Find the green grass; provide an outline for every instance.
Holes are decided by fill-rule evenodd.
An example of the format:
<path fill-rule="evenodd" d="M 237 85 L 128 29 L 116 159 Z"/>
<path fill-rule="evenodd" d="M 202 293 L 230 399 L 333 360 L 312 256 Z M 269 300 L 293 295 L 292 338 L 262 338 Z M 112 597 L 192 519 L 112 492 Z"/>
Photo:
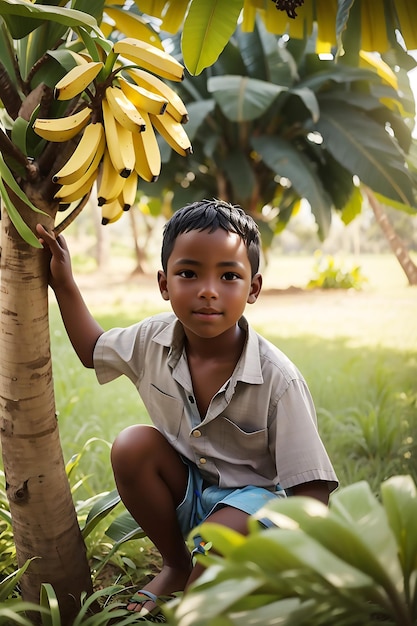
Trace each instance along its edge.
<path fill-rule="evenodd" d="M 248 307 L 247 314 L 254 327 L 286 353 L 297 365 L 307 379 L 317 408 L 320 430 L 342 484 L 361 479 L 369 480 L 375 489 L 389 474 L 410 472 L 417 478 L 416 446 L 417 436 L 417 289 L 408 287 L 393 257 L 369 257 L 363 271 L 372 277 L 364 292 L 302 292 L 280 291 L 289 285 L 297 285 L 297 279 L 312 266 L 312 259 L 296 258 L 276 259 L 266 272 L 265 290 L 256 304 Z M 56 397 L 64 455 L 67 460 L 91 440 L 79 468 L 88 476 L 84 488 L 90 495 L 114 487 L 109 460 L 109 444 L 122 428 L 137 422 L 150 421 L 132 383 L 122 378 L 102 387 L 97 383 L 94 372 L 85 370 L 78 362 L 66 337 L 56 306 L 51 303 L 51 329 Z M 124 326 L 167 306 L 158 296 L 156 284 L 146 278 L 133 282 L 118 282 L 111 297 L 101 302 L 95 287 L 86 288 L 87 299 L 103 327 Z M 285 266 L 286 284 L 277 272 L 281 265 Z M 277 289 L 273 287 L 271 271 L 275 272 Z"/>

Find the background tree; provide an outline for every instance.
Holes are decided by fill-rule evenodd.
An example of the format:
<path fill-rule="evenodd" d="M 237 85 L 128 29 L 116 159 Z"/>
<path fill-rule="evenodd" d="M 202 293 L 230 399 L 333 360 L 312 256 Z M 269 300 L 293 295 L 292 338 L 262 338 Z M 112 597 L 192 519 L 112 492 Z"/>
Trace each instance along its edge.
<path fill-rule="evenodd" d="M 187 130 L 193 144 L 194 153 L 184 161 L 169 149 L 165 154 L 166 163 L 158 182 L 139 186 L 146 195 L 164 198 L 169 189 L 173 210 L 202 196 L 217 196 L 246 207 L 257 220 L 262 230 L 264 246 L 268 248 L 274 235 L 282 230 L 299 207 L 301 199 L 307 199 L 317 222 L 319 234 L 322 238 L 327 235 L 333 210 L 338 211 L 347 224 L 362 210 L 362 192 L 358 180 L 387 202 L 409 211 L 414 202 L 414 182 L 407 163 L 414 112 L 414 100 L 403 70 L 396 76 L 387 64 L 362 52 L 359 58 L 361 67 L 321 60 L 315 50 L 315 39 L 285 41 L 267 31 L 261 20 L 257 19 L 253 33 L 244 33 L 238 28 L 217 61 L 197 77 L 186 78 L 179 88 L 190 114 Z M 403 50 L 398 49 L 396 55 L 408 57 Z"/>

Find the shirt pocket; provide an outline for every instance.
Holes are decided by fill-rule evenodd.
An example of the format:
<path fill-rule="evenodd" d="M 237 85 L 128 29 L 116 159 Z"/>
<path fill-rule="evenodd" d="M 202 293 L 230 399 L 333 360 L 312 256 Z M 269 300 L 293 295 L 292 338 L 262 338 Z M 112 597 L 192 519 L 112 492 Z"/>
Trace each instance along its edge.
<path fill-rule="evenodd" d="M 154 385 L 150 384 L 144 402 L 153 423 L 166 437 L 170 441 L 177 441 L 180 435 L 182 420 L 184 412 L 183 402 L 179 399 L 168 394 Z"/>
<path fill-rule="evenodd" d="M 225 417 L 216 420 L 218 429 L 218 439 L 225 453 L 230 457 L 236 460 L 236 462 L 242 461 L 247 462 L 260 455 L 269 456 L 268 439 L 268 431 L 266 428 L 258 430 L 250 431 L 239 426 Z M 256 462 L 260 462 L 258 458 Z"/>

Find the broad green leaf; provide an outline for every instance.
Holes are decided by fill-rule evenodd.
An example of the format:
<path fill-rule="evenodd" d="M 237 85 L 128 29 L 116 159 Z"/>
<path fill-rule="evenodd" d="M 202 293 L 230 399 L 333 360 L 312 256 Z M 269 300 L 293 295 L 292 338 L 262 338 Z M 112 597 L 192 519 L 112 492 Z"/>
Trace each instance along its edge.
<path fill-rule="evenodd" d="M 224 159 L 220 163 L 223 170 L 230 181 L 233 188 L 233 196 L 237 202 L 241 204 L 248 200 L 253 192 L 253 189 L 256 184 L 254 173 L 246 155 L 242 150 L 236 150 L 228 153 Z"/>
<path fill-rule="evenodd" d="M 206 543 L 210 542 L 216 545 L 216 551 L 227 557 L 231 555 L 235 550 L 245 542 L 245 538 L 239 533 L 230 528 L 213 523 L 207 522 L 200 527 L 201 533 L 200 533 Z"/>
<path fill-rule="evenodd" d="M 7 73 L 14 83 L 16 83 L 16 77 L 15 70 L 13 62 L 14 55 L 13 42 L 8 29 L 5 23 L 3 18 L 0 18 L 0 58 L 3 65 Z"/>
<path fill-rule="evenodd" d="M 372 81 L 380 83 L 380 79 L 375 73 L 368 70 L 342 65 L 331 64 L 325 69 L 320 68 L 321 61 L 318 61 L 319 71 L 309 74 L 302 78 L 299 83 L 299 87 L 306 87 L 312 90 L 317 91 L 324 88 L 332 82 L 343 85 L 354 82 L 363 81 L 370 82 Z"/>
<path fill-rule="evenodd" d="M 355 217 L 360 214 L 362 210 L 363 198 L 361 191 L 359 187 L 354 186 L 353 192 L 349 200 L 343 209 L 341 214 L 341 218 L 344 224 L 347 225 L 352 222 Z"/>
<path fill-rule="evenodd" d="M 382 205 L 387 205 L 396 209 L 402 211 L 411 215 L 415 215 L 417 210 L 417 199 L 412 206 L 405 204 L 401 202 L 397 202 L 381 194 L 375 193 L 375 196 L 379 201 Z"/>
<path fill-rule="evenodd" d="M 251 143 L 254 149 L 268 166 L 281 177 L 284 177 L 291 181 L 293 187 L 300 197 L 307 199 L 316 218 L 322 236 L 326 235 L 330 226 L 331 214 L 331 200 L 313 169 L 311 162 L 291 143 L 279 137 L 273 136 L 261 136 L 252 138 Z"/>
<path fill-rule="evenodd" d="M 315 500 L 303 497 L 291 497 L 265 507 L 255 515 L 255 519 L 266 517 L 282 529 L 291 529 L 299 527 L 305 533 L 313 538 L 342 562 L 344 561 L 347 568 L 353 567 L 367 577 L 389 589 L 401 578 L 396 554 L 386 521 L 382 512 L 382 521 L 379 520 L 378 514 L 381 508 L 373 515 L 369 517 L 369 523 L 373 523 L 369 534 L 373 534 L 373 542 L 356 527 L 354 520 L 346 519 L 343 513 L 334 512 Z M 379 550 L 381 543 L 385 547 L 385 552 Z M 390 578 L 388 571 L 394 575 Z M 351 502 L 350 497 L 347 506 Z"/>
<path fill-rule="evenodd" d="M 97 22 L 99 25 L 102 21 L 103 15 L 103 11 L 105 0 L 73 0 L 72 8 L 84 13 L 91 15 Z M 58 4 L 61 2 L 58 0 Z"/>
<path fill-rule="evenodd" d="M 315 93 L 311 89 L 304 87 L 297 87 L 290 90 L 291 95 L 295 95 L 299 97 L 306 107 L 310 113 L 313 121 L 315 122 L 319 119 L 320 113 L 319 105 Z"/>
<path fill-rule="evenodd" d="M 18 147 L 23 154 L 27 155 L 26 135 L 28 127 L 28 123 L 25 119 L 21 117 L 17 117 L 14 121 L 11 133 L 11 139 L 14 145 Z"/>
<path fill-rule="evenodd" d="M 207 82 L 208 91 L 213 94 L 213 96 L 227 118 L 235 122 L 242 122 L 254 120 L 264 114 L 274 101 L 282 92 L 287 91 L 287 88 L 274 85 L 268 82 L 242 76 L 227 75 L 225 76 L 217 76 L 209 78 Z"/>
<path fill-rule="evenodd" d="M 21 189 L 18 185 L 13 176 L 13 175 L 7 166 L 2 155 L 0 153 L 0 176 L 1 178 L 19 198 L 25 204 L 34 211 L 41 214 L 46 215 L 46 213 L 35 206 Z M 6 194 L 8 199 L 7 192 Z"/>
<path fill-rule="evenodd" d="M 417 570 L 417 535 L 416 531 L 417 509 L 417 490 L 415 484 L 410 476 L 393 476 L 381 484 L 381 495 L 383 504 L 385 508 L 390 526 L 395 536 L 398 548 L 400 561 L 402 566 L 407 587 L 411 583 L 410 578 L 411 574 Z"/>
<path fill-rule="evenodd" d="M 356 568 L 338 556 L 301 529 L 287 529 L 281 526 L 280 528 L 268 528 L 258 534 L 249 536 L 244 544 L 233 552 L 232 557 L 235 562 L 254 561 L 262 571 L 281 572 L 288 570 L 299 570 L 316 573 L 329 584 L 337 588 L 363 588 L 372 586 L 372 579 L 367 573 Z"/>
<path fill-rule="evenodd" d="M 48 50 L 48 55 L 56 60 L 62 67 L 66 72 L 68 72 L 77 65 L 78 65 L 76 60 L 73 55 L 71 50 L 66 48 L 61 48 L 54 50 Z"/>
<path fill-rule="evenodd" d="M 396 144 L 382 126 L 355 108 L 339 102 L 336 104 L 326 101 L 320 103 L 320 119 L 315 125 L 315 129 L 321 134 L 324 140 L 326 149 L 347 169 L 358 176 L 362 182 L 370 187 L 374 192 L 379 193 L 396 201 L 412 205 L 414 200 L 413 191 L 409 174 L 404 165 L 404 156 L 398 149 Z"/>
<path fill-rule="evenodd" d="M 182 39 L 182 49 L 184 62 L 189 72 L 194 75 L 198 75 L 207 67 L 214 64 L 235 30 L 238 18 L 243 5 L 243 0 L 229 0 L 225 2 L 221 0 L 192 0 L 184 24 Z"/>
<path fill-rule="evenodd" d="M 196 136 L 201 125 L 209 114 L 211 114 L 214 110 L 216 105 L 215 100 L 199 100 L 186 105 L 189 116 L 189 120 L 185 127 L 188 136 L 192 142 Z"/>
<path fill-rule="evenodd" d="M 386 512 L 371 491 L 369 484 L 364 481 L 361 481 L 343 488 L 332 495 L 331 511 L 347 525 L 351 527 L 368 553 L 367 559 L 364 558 L 364 552 L 353 552 L 352 558 L 363 559 L 362 568 L 385 588 L 391 596 L 395 587 L 396 592 L 403 593 L 403 578 L 398 556 L 398 551 L 395 539 L 388 522 Z"/>
<path fill-rule="evenodd" d="M 125 511 L 114 520 L 106 531 L 106 535 L 109 537 L 119 545 L 131 539 L 147 536 L 128 511 Z"/>
<path fill-rule="evenodd" d="M 343 33 L 345 31 L 349 17 L 349 13 L 351 8 L 354 3 L 354 0 L 338 0 L 338 7 L 336 23 L 336 28 L 337 52 L 338 56 L 342 55 L 344 51 L 342 39 Z"/>
<path fill-rule="evenodd" d="M 262 20 L 257 18 L 253 32 L 244 33 L 238 28 L 234 36 L 237 40 L 246 71 L 240 71 L 241 75 L 247 73 L 250 77 L 268 81 L 273 84 L 289 87 L 294 82 L 296 75 L 296 67 L 295 63 L 287 49 L 277 45 L 278 38 L 267 30 Z M 236 71 L 229 73 L 239 73 Z"/>
<path fill-rule="evenodd" d="M 239 599 L 256 591 L 262 582 L 256 577 L 247 576 L 244 578 L 239 578 L 238 583 L 233 579 L 221 581 L 221 583 L 212 585 L 209 589 L 203 588 L 193 591 L 193 593 L 185 595 L 175 611 L 175 616 L 179 623 L 189 624 L 191 626 L 201 626 L 211 624 L 211 620 L 217 616 L 223 614 L 231 606 L 236 603 Z M 184 618 L 184 622 L 180 621 Z"/>
<path fill-rule="evenodd" d="M 73 9 L 62 7 L 55 7 L 46 5 L 34 4 L 25 0 L 0 0 L 0 15 L 4 16 L 8 27 L 14 39 L 21 39 L 41 25 L 43 21 L 50 21 L 65 25 L 69 28 L 84 25 L 92 30 L 100 33 L 96 20 L 88 14 Z"/>
<path fill-rule="evenodd" d="M 120 497 L 116 489 L 107 494 L 94 505 L 88 514 L 85 525 L 81 531 L 84 538 L 94 529 L 101 520 L 109 514 L 120 501 Z"/>
<path fill-rule="evenodd" d="M 41 244 L 36 236 L 24 221 L 10 199 L 2 179 L 0 179 L 0 196 L 1 196 L 6 210 L 12 223 L 23 240 L 30 245 L 36 248 L 42 248 Z"/>

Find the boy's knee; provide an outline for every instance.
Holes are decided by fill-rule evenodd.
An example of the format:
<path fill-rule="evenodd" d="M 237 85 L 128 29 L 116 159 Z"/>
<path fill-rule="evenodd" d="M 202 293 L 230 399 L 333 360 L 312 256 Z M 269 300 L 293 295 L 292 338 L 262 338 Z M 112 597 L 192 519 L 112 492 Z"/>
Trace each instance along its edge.
<path fill-rule="evenodd" d="M 156 437 L 161 435 L 153 427 L 145 425 L 133 425 L 121 431 L 114 441 L 111 451 L 111 460 L 113 467 L 121 466 L 125 468 L 130 464 L 139 462 L 144 451 L 148 451 L 152 444 L 152 440 Z"/>

